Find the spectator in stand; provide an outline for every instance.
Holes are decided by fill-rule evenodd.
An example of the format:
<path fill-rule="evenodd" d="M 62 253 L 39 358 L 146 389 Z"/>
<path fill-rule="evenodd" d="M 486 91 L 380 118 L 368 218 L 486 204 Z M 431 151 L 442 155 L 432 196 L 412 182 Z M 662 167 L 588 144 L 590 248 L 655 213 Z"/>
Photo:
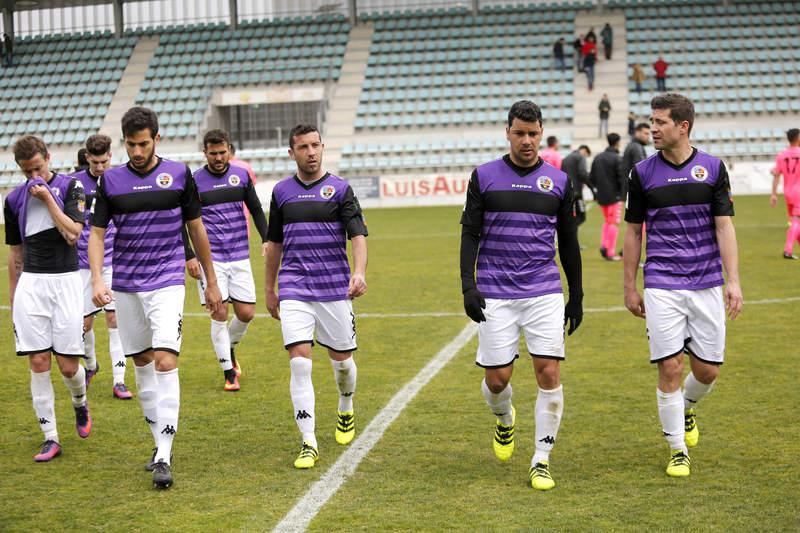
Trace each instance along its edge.
<path fill-rule="evenodd" d="M 581 33 L 573 42 L 573 46 L 575 57 L 575 62 L 576 70 L 583 73 L 583 56 L 582 52 L 583 42 L 583 36 Z"/>
<path fill-rule="evenodd" d="M 596 43 L 597 41 L 597 36 L 595 32 L 593 27 L 590 27 L 589 31 L 586 35 L 585 40 L 591 40 Z"/>
<path fill-rule="evenodd" d="M 585 74 L 586 74 L 588 86 L 588 90 L 592 92 L 594 85 L 594 72 L 596 61 L 596 45 L 594 48 L 584 45 L 584 50 L 588 49 L 588 53 L 585 54 L 583 58 L 583 65 Z M 590 40 L 586 42 L 593 44 Z"/>
<path fill-rule="evenodd" d="M 599 114 L 599 138 L 603 138 L 603 137 L 608 135 L 608 121 L 611 108 L 611 105 L 607 94 L 604 93 L 600 101 L 598 106 Z"/>
<path fill-rule="evenodd" d="M 564 38 L 559 38 L 554 45 L 553 50 L 554 59 L 555 63 L 555 67 L 563 71 L 567 69 L 566 68 L 564 53 L 564 46 L 565 42 Z"/>
<path fill-rule="evenodd" d="M 637 93 L 641 93 L 642 89 L 642 84 L 645 80 L 646 76 L 640 64 L 637 63 L 633 65 L 633 72 L 631 78 L 634 82 L 636 86 Z"/>
<path fill-rule="evenodd" d="M 613 30 L 608 22 L 607 22 L 601 31 L 601 36 L 604 47 L 605 59 L 610 60 L 612 55 L 613 35 Z"/>
<path fill-rule="evenodd" d="M 539 152 L 539 157 L 546 162 L 558 169 L 561 169 L 562 163 L 562 157 L 558 151 L 559 147 L 559 143 L 556 136 L 549 136 L 547 139 L 547 147 Z"/>
<path fill-rule="evenodd" d="M 10 34 L 4 32 L 3 37 L 2 63 L 3 67 L 13 67 L 13 45 L 14 47 L 13 39 Z"/>
<path fill-rule="evenodd" d="M 662 92 L 667 92 L 666 83 L 666 72 L 668 68 L 668 63 L 664 61 L 660 54 L 658 59 L 653 65 L 654 70 L 657 84 L 657 91 Z"/>

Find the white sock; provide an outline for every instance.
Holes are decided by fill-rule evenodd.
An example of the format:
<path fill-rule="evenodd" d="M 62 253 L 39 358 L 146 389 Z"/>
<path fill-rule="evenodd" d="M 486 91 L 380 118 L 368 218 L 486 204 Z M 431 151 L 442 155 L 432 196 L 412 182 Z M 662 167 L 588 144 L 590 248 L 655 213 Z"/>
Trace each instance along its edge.
<path fill-rule="evenodd" d="M 218 321 L 211 318 L 211 336 L 213 347 L 219 363 L 223 371 L 229 370 L 233 368 L 231 357 L 231 343 L 228 329 L 228 325 L 226 321 Z"/>
<path fill-rule="evenodd" d="M 180 401 L 180 389 L 178 368 L 163 372 L 155 371 L 158 387 L 158 430 L 157 445 L 158 449 L 155 462 L 164 461 L 169 465 L 173 440 L 178 428 L 178 424 Z"/>
<path fill-rule="evenodd" d="M 687 410 L 694 407 L 700 400 L 712 390 L 715 381 L 709 384 L 705 384 L 697 380 L 691 371 L 686 377 L 683 388 L 684 409 Z"/>
<path fill-rule="evenodd" d="M 64 382 L 70 391 L 72 400 L 73 407 L 78 407 L 86 405 L 86 382 L 85 369 L 80 365 L 78 365 L 78 369 L 73 377 L 61 376 Z"/>
<path fill-rule="evenodd" d="M 229 334 L 230 340 L 231 345 L 236 345 L 242 339 L 246 332 L 250 322 L 242 322 L 234 315 L 228 327 Z"/>
<path fill-rule="evenodd" d="M 56 424 L 56 419 L 54 407 L 54 390 L 52 384 L 50 371 L 36 373 L 31 370 L 31 392 L 33 407 L 41 429 L 45 436 L 45 440 L 59 441 Z"/>
<path fill-rule="evenodd" d="M 353 411 L 353 395 L 356 389 L 357 369 L 356 365 L 352 356 L 344 361 L 338 361 L 331 359 L 331 363 L 334 371 L 334 376 L 339 393 L 339 399 L 338 410 L 342 412 Z"/>
<path fill-rule="evenodd" d="M 120 339 L 118 328 L 108 328 L 109 346 L 109 352 L 112 364 L 112 371 L 114 384 L 123 383 L 124 385 L 126 369 L 126 359 L 124 355 Z"/>
<path fill-rule="evenodd" d="M 496 394 L 489 389 L 484 378 L 481 385 L 484 398 L 495 416 L 500 420 L 501 424 L 507 426 L 511 425 L 513 421 L 512 412 L 512 385 L 509 383 L 504 390 Z"/>
<path fill-rule="evenodd" d="M 96 370 L 97 367 L 95 345 L 95 335 L 93 329 L 91 329 L 83 333 L 85 356 L 85 365 L 87 370 Z"/>
<path fill-rule="evenodd" d="M 550 453 L 554 446 L 559 428 L 564 406 L 563 388 L 560 384 L 556 389 L 549 390 L 539 389 L 535 406 L 535 452 L 532 459 L 532 466 L 539 462 L 548 461 Z"/>
<path fill-rule="evenodd" d="M 317 444 L 315 433 L 315 394 L 312 382 L 312 360 L 304 357 L 295 357 L 290 359 L 291 376 L 290 381 L 290 393 L 294 409 L 295 420 L 304 441 L 316 448 Z"/>
<path fill-rule="evenodd" d="M 671 450 L 681 450 L 688 455 L 688 450 L 684 441 L 684 421 L 683 398 L 680 390 L 669 393 L 663 392 L 657 388 L 657 400 L 659 416 L 661 421 L 664 435 Z"/>
<path fill-rule="evenodd" d="M 157 427 L 158 417 L 157 409 L 158 397 L 158 389 L 155 372 L 155 363 L 152 361 L 146 365 L 142 366 L 134 366 L 134 370 L 138 393 L 138 396 L 145 420 L 153 436 L 156 447 L 158 444 L 158 431 Z"/>

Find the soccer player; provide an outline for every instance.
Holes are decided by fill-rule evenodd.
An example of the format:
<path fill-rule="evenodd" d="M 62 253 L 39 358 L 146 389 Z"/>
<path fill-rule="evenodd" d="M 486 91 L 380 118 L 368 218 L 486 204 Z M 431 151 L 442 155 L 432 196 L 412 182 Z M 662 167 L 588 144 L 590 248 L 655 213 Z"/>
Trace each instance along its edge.
<path fill-rule="evenodd" d="M 739 314 L 743 301 L 739 282 L 737 242 L 731 218 L 734 214 L 727 171 L 722 161 L 691 146 L 689 138 L 695 116 L 693 103 L 682 95 L 670 93 L 654 97 L 651 102 L 651 128 L 656 154 L 637 164 L 630 174 L 626 216 L 627 226 L 624 243 L 624 295 L 626 307 L 637 317 L 645 318 L 650 350 L 650 360 L 658 366 L 657 404 L 659 416 L 671 454 L 666 471 L 668 476 L 683 477 L 690 474 L 689 448 L 698 444 L 699 434 L 694 407 L 712 388 L 724 359 L 726 309 L 731 320 Z M 636 280 L 642 245 L 642 224 L 647 221 L 646 260 L 644 267 L 644 300 L 637 289 Z M 690 370 L 681 387 L 685 353 L 689 354 Z M 723 266 L 728 276 L 724 290 Z"/>
<path fill-rule="evenodd" d="M 88 257 L 88 241 L 90 230 L 89 215 L 96 191 L 98 179 L 111 165 L 111 138 L 104 134 L 91 135 L 87 140 L 85 150 L 88 167 L 73 176 L 83 184 L 86 200 L 86 218 L 83 229 L 77 243 L 78 258 L 83 287 L 83 316 L 84 348 L 86 355 L 86 379 L 87 387 L 99 369 L 96 358 L 95 345 L 95 337 L 93 329 L 95 315 L 104 309 L 108 329 L 109 351 L 112 367 L 113 383 L 112 396 L 122 400 L 132 399 L 132 395 L 125 385 L 126 359 L 123 352 L 117 327 L 115 307 L 113 301 L 102 307 L 95 306 L 92 300 L 92 283 Z M 105 236 L 103 270 L 102 275 L 107 286 L 111 284 L 112 272 L 111 263 L 115 231 L 113 223 L 109 223 Z"/>
<path fill-rule="evenodd" d="M 85 200 L 81 182 L 70 177 L 49 171 L 50 155 L 44 142 L 38 137 L 26 134 L 15 143 L 12 150 L 16 161 L 27 180 L 8 195 L 4 207 L 6 242 L 10 247 L 8 260 L 9 288 L 17 355 L 28 357 L 31 374 L 31 393 L 34 411 L 46 439 L 34 459 L 38 462 L 48 462 L 62 453 L 57 430 L 54 403 L 54 392 L 51 380 L 52 353 L 71 396 L 75 413 L 77 434 L 82 438 L 88 437 L 93 425 L 87 402 L 85 372 L 77 359 L 84 356 L 81 323 L 81 281 L 75 244 L 81 231 L 84 218 Z"/>
<path fill-rule="evenodd" d="M 352 299 L 363 295 L 367 289 L 365 278 L 367 261 L 366 226 L 359 203 L 350 186 L 341 178 L 322 170 L 323 145 L 318 129 L 311 125 L 297 125 L 289 134 L 289 154 L 297 164 L 297 174 L 275 184 L 271 198 L 266 263 L 266 306 L 272 317 L 281 321 L 284 344 L 289 353 L 291 370 L 290 391 L 296 422 L 302 437 L 302 446 L 294 465 L 298 469 L 312 468 L 318 460 L 318 447 L 315 432 L 315 396 L 312 380 L 312 347 L 314 339 L 328 350 L 339 393 L 335 439 L 341 445 L 350 444 L 355 434 L 353 396 L 356 387 L 357 367 L 352 356 L 357 347 Z M 347 256 L 347 238 L 352 244 L 354 270 L 351 274 Z M 275 291 L 276 275 L 279 283 L 279 296 Z"/>
<path fill-rule="evenodd" d="M 230 142 L 228 132 L 217 129 L 206 132 L 203 141 L 207 165 L 197 171 L 194 175 L 202 206 L 202 220 L 208 234 L 214 267 L 223 302 L 218 312 L 211 315 L 211 338 L 217 358 L 225 376 L 224 391 L 237 391 L 241 388 L 238 380 L 241 370 L 234 353 L 234 347 L 244 335 L 253 317 L 256 298 L 254 281 L 250 265 L 247 220 L 242 209 L 242 203 L 247 205 L 262 240 L 262 255 L 266 255 L 267 223 L 262 207 L 246 169 L 230 164 Z M 229 326 L 227 300 L 233 304 L 234 316 Z M 198 283 L 201 303 L 204 303 L 203 292 L 204 282 L 201 278 Z"/>
<path fill-rule="evenodd" d="M 184 295 L 184 266 L 185 254 L 182 228 L 186 225 L 199 260 L 206 273 L 205 302 L 210 312 L 218 312 L 221 298 L 213 268 L 207 236 L 201 220 L 201 204 L 189 166 L 155 156 L 160 137 L 157 117 L 151 109 L 133 106 L 122 117 L 122 132 L 129 163 L 107 170 L 99 180 L 92 209 L 88 254 L 92 277 L 94 304 L 100 307 L 112 302 L 112 294 L 103 279 L 104 237 L 110 221 L 116 226 L 112 260 L 113 272 L 112 283 L 119 320 L 120 339 L 126 357 L 133 357 L 139 400 L 156 445 L 148 470 L 152 470 L 155 488 L 168 488 L 174 483 L 170 466 L 172 443 L 178 427 L 180 396 L 177 362 L 181 344 Z"/>
<path fill-rule="evenodd" d="M 605 151 L 597 155 L 591 164 L 590 179 L 597 191 L 596 198 L 604 217 L 604 223 L 602 227 L 600 253 L 602 257 L 608 261 L 620 261 L 621 257 L 616 252 L 617 240 L 622 213 L 622 201 L 625 195 L 625 177 L 622 171 L 622 160 L 619 154 L 620 135 L 616 133 L 612 133 L 607 136 L 608 146 Z"/>
<path fill-rule="evenodd" d="M 786 259 L 798 260 L 798 256 L 793 254 L 794 241 L 800 243 L 800 129 L 792 128 L 787 131 L 787 138 L 790 146 L 778 155 L 773 173 L 772 192 L 770 202 L 772 207 L 777 206 L 777 187 L 782 175 L 784 180 L 784 197 L 786 202 L 788 215 L 790 219 L 790 224 L 787 233 L 783 256 Z"/>
<path fill-rule="evenodd" d="M 581 261 L 573 203 L 573 186 L 567 175 L 541 159 L 537 151 L 543 132 L 541 110 L 535 103 L 523 100 L 514 103 L 508 114 L 506 136 L 510 146 L 509 154 L 478 167 L 473 171 L 461 220 L 462 227 L 460 268 L 465 312 L 478 326 L 479 341 L 476 362 L 485 372 L 482 389 L 486 402 L 497 418 L 493 446 L 496 458 L 507 461 L 514 451 L 515 415 L 510 382 L 518 350 L 520 329 L 524 333 L 539 388 L 535 409 L 535 450 L 528 475 L 532 488 L 549 491 L 555 484 L 549 469 L 549 455 L 555 443 L 564 405 L 559 362 L 564 359 L 564 328 L 568 321 L 570 336 L 582 321 L 582 298 Z M 559 254 L 569 287 L 569 299 L 565 308 L 559 271 L 554 259 L 556 233 L 559 241 Z"/>
<path fill-rule="evenodd" d="M 547 148 L 539 152 L 539 157 L 546 162 L 557 169 L 561 169 L 563 159 L 561 155 L 558 151 L 559 147 L 559 143 L 556 136 L 549 136 L 547 139 Z"/>

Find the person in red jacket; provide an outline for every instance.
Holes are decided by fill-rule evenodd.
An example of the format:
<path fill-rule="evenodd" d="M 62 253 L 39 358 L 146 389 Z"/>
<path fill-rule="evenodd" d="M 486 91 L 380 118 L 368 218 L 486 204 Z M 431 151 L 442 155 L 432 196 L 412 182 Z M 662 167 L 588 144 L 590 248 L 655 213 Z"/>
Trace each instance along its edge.
<path fill-rule="evenodd" d="M 660 55 L 658 59 L 653 65 L 653 68 L 656 74 L 657 90 L 661 92 L 666 92 L 666 72 L 669 66 L 667 62 L 666 63 Z"/>

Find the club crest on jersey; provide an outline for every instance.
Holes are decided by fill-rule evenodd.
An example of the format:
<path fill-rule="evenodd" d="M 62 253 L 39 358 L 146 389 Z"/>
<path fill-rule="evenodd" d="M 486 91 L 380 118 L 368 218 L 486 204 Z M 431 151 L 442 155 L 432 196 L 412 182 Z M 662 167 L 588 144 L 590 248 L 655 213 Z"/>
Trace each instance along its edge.
<path fill-rule="evenodd" d="M 325 200 L 332 198 L 335 192 L 335 188 L 334 187 L 330 185 L 325 185 L 327 186 L 322 187 L 320 191 L 322 198 L 327 199 Z"/>
<path fill-rule="evenodd" d="M 241 179 L 238 175 L 234 174 L 231 174 L 228 179 L 228 183 L 232 186 L 237 186 L 241 183 Z"/>
<path fill-rule="evenodd" d="M 164 189 L 168 188 L 172 185 L 173 181 L 173 177 L 168 173 L 160 173 L 156 178 L 156 182 L 159 187 Z"/>
<path fill-rule="evenodd" d="M 85 200 L 78 200 L 77 204 L 77 208 L 78 212 L 83 213 L 85 210 Z"/>
<path fill-rule="evenodd" d="M 691 176 L 697 181 L 702 182 L 706 180 L 708 176 L 708 170 L 704 167 L 700 165 L 694 165 L 691 170 Z"/>
<path fill-rule="evenodd" d="M 537 180 L 537 187 L 543 192 L 550 192 L 553 190 L 554 186 L 553 180 L 547 176 L 540 176 Z"/>

